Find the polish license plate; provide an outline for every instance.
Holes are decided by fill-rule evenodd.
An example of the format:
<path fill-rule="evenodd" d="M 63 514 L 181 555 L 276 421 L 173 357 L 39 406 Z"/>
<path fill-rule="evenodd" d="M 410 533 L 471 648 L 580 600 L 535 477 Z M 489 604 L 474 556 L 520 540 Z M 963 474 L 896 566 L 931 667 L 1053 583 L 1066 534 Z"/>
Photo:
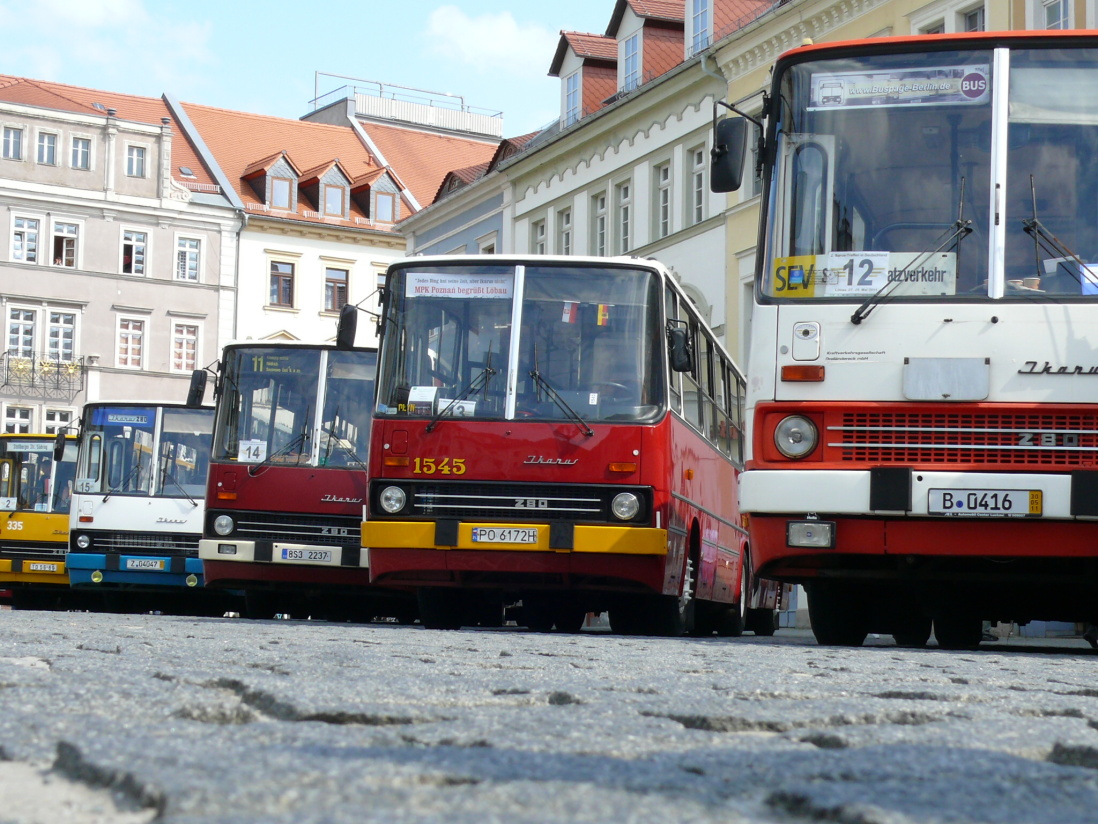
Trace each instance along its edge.
<path fill-rule="evenodd" d="M 126 570 L 164 570 L 166 567 L 166 562 L 161 559 L 126 559 Z"/>
<path fill-rule="evenodd" d="M 57 572 L 58 569 L 57 564 L 52 563 L 32 562 L 28 564 L 28 571 L 33 572 L 48 572 L 52 573 Z"/>
<path fill-rule="evenodd" d="M 328 564 L 333 562 L 333 551 L 329 549 L 319 550 L 311 549 L 287 548 L 283 547 L 281 551 L 280 557 L 282 561 L 323 563 Z"/>
<path fill-rule="evenodd" d="M 1043 503 L 1043 494 L 1041 490 L 996 489 L 929 489 L 928 514 L 961 517 L 1035 517 L 1042 515 Z"/>
<path fill-rule="evenodd" d="M 479 543 L 503 543 L 538 544 L 538 528 L 474 527 L 472 531 L 472 541 Z"/>

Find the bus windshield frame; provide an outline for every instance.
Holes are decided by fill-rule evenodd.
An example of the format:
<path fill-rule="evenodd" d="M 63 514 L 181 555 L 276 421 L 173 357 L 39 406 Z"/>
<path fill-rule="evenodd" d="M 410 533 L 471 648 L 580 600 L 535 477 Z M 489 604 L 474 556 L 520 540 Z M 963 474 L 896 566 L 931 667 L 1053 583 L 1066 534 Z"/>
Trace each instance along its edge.
<path fill-rule="evenodd" d="M 53 461 L 55 435 L 7 435 L 0 439 L 0 511 L 52 513 L 69 513 L 77 453 L 76 438 L 67 439 L 62 461 Z"/>
<path fill-rule="evenodd" d="M 656 271 L 638 266 L 540 262 L 536 265 L 412 263 L 390 268 L 385 301 L 376 416 L 435 420 L 446 418 L 593 423 L 650 423 L 660 418 L 667 409 L 661 281 Z"/>
<path fill-rule="evenodd" d="M 885 54 L 869 45 L 834 56 L 799 55 L 778 65 L 769 142 L 772 177 L 768 195 L 767 250 L 756 284 L 759 303 L 976 302 L 1003 300 L 1034 302 L 1093 301 L 1098 294 L 1098 179 L 1084 172 L 1098 157 L 1098 86 L 1082 81 L 1095 70 L 1098 47 L 1018 39 L 1014 42 L 952 41 L 940 46 L 920 41 Z"/>

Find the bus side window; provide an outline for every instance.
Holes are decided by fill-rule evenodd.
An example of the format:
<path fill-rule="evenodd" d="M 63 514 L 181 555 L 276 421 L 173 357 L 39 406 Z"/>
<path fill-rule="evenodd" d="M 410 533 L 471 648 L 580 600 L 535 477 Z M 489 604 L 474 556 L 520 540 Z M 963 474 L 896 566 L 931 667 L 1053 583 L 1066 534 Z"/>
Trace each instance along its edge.
<path fill-rule="evenodd" d="M 714 434 L 715 421 L 712 400 L 712 369 L 711 358 L 712 350 L 709 338 L 696 326 L 693 331 L 696 349 L 696 372 L 699 389 L 698 397 L 699 403 L 699 427 L 703 435 L 708 439 L 713 440 Z"/>
<path fill-rule="evenodd" d="M 670 379 L 669 394 L 670 406 L 672 410 L 678 412 L 682 412 L 682 378 L 680 373 L 670 369 Z M 677 295 L 670 287 L 666 285 L 665 290 L 666 316 L 669 323 L 679 319 Z"/>

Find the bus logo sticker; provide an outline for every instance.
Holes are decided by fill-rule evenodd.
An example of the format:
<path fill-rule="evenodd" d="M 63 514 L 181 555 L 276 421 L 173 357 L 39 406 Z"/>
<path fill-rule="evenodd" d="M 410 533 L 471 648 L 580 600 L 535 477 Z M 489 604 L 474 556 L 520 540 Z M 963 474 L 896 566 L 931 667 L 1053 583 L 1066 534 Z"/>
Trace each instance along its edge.
<path fill-rule="evenodd" d="M 983 105 L 990 101 L 990 68 L 988 64 L 924 67 L 873 72 L 816 72 L 811 76 L 809 111 L 836 108 L 852 109 L 857 108 L 908 107 L 927 105 Z"/>
<path fill-rule="evenodd" d="M 528 456 L 523 465 L 551 465 L 570 466 L 578 463 L 578 459 L 547 458 L 540 456 Z"/>

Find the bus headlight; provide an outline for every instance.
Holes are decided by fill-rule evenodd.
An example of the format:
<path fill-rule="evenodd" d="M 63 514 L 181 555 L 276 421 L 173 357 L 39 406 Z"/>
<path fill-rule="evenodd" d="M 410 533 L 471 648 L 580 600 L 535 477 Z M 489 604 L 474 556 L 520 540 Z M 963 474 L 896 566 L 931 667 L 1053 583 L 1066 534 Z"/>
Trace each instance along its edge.
<path fill-rule="evenodd" d="M 787 458 L 796 459 L 802 458 L 812 452 L 817 445 L 818 437 L 816 426 L 807 418 L 795 415 L 786 417 L 779 422 L 774 432 L 774 442 L 779 452 Z"/>
<path fill-rule="evenodd" d="M 212 525 L 215 533 L 221 536 L 225 536 L 231 534 L 235 525 L 231 516 L 222 514 L 215 518 Z"/>
<path fill-rule="evenodd" d="M 394 514 L 399 512 L 404 508 L 407 499 L 404 490 L 396 486 L 389 486 L 382 490 L 379 497 L 379 504 L 384 511 L 389 514 Z"/>
<path fill-rule="evenodd" d="M 620 520 L 625 521 L 633 519 L 638 513 L 640 508 L 640 504 L 636 495 L 630 492 L 623 492 L 618 494 L 612 499 L 611 506 L 611 510 L 614 516 Z"/>
<path fill-rule="evenodd" d="M 76 536 L 75 541 L 76 546 L 80 549 L 88 549 L 91 544 L 91 538 L 86 534 L 80 534 Z"/>

